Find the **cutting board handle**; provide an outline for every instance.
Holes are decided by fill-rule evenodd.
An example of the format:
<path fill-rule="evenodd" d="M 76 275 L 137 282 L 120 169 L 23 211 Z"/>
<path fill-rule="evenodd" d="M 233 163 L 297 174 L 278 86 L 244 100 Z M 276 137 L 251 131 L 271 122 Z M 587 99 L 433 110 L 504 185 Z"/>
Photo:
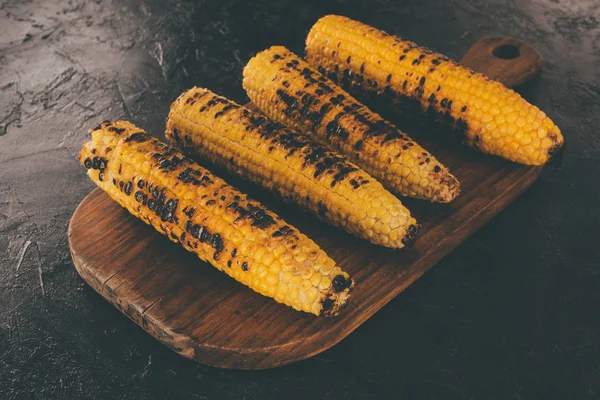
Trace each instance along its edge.
<path fill-rule="evenodd" d="M 538 75 L 541 69 L 542 61 L 542 57 L 536 49 L 523 41 L 507 37 L 484 37 L 474 43 L 470 49 L 462 59 L 461 64 L 471 68 L 493 79 L 498 81 L 509 87 L 514 87 L 524 83 L 532 79 Z"/>

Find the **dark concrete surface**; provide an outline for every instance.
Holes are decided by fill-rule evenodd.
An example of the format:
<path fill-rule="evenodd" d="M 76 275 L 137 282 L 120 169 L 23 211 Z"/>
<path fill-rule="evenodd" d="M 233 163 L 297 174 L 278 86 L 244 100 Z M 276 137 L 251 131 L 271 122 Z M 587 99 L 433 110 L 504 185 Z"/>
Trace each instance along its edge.
<path fill-rule="evenodd" d="M 8 0 L 0 3 L 0 399 L 102 398 L 273 399 L 415 398 L 420 399 L 591 399 L 600 397 L 600 191 L 598 187 L 600 171 L 600 5 L 598 0 L 505 0 L 305 1 L 281 0 L 276 2 L 155 0 L 37 1 Z M 275 370 L 250 372 L 221 370 L 199 365 L 172 353 L 119 313 L 81 281 L 74 269 L 68 251 L 66 229 L 75 207 L 93 187 L 74 158 L 89 129 L 103 119 L 126 118 L 160 136 L 170 102 L 183 90 L 198 84 L 242 102 L 241 69 L 252 54 L 272 44 L 282 44 L 302 53 L 304 36 L 316 19 L 328 12 L 351 16 L 459 58 L 477 38 L 487 35 L 508 35 L 530 42 L 545 56 L 542 77 L 523 88 L 526 97 L 547 112 L 562 129 L 569 144 L 561 169 L 547 168 L 532 189 L 339 345 L 315 358 Z"/>

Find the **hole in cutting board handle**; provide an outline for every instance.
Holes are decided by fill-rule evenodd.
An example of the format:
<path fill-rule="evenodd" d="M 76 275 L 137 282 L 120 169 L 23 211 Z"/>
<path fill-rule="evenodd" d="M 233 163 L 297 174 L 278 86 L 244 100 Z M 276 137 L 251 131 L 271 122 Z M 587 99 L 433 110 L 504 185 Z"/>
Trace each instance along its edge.
<path fill-rule="evenodd" d="M 511 44 L 502 44 L 492 49 L 492 55 L 500 59 L 508 60 L 517 59 L 520 55 L 520 49 L 517 45 Z"/>

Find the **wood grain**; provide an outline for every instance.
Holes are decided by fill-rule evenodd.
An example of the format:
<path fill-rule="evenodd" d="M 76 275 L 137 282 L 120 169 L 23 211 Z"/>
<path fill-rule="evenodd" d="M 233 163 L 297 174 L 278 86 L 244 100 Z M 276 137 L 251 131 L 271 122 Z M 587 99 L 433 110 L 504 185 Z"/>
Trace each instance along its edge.
<path fill-rule="evenodd" d="M 344 338 L 514 200 L 536 180 L 541 169 L 519 165 L 478 153 L 464 146 L 448 146 L 431 140 L 422 143 L 455 173 L 462 183 L 462 193 L 452 205 L 442 205 L 413 200 L 405 201 L 423 226 L 414 248 L 395 251 L 375 246 L 322 223 L 311 216 L 255 191 L 251 186 L 243 189 L 264 202 L 314 240 L 356 280 L 356 287 L 349 305 L 343 314 L 333 319 L 320 318 L 293 310 L 251 291 L 185 251 L 130 215 L 98 188 L 91 192 L 75 211 L 69 226 L 69 242 L 76 269 L 87 283 L 126 315 L 160 341 L 183 356 L 211 366 L 242 369 L 265 369 L 304 359 L 326 350 Z M 465 57 L 465 64 L 511 86 L 525 81 L 536 75 L 541 65 L 539 54 L 524 43 L 505 38 L 485 38 L 475 44 Z M 499 61 L 493 54 L 498 45 L 516 43 L 520 46 L 519 58 Z"/>

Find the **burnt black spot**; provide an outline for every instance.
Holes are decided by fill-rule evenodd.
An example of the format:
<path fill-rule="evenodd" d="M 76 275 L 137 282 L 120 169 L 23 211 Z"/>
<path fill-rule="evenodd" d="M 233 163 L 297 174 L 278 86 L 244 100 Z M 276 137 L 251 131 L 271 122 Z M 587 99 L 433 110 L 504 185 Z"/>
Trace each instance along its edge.
<path fill-rule="evenodd" d="M 128 181 L 125 185 L 123 191 L 128 195 L 130 195 L 132 191 L 132 185 L 131 181 Z"/>
<path fill-rule="evenodd" d="M 138 132 L 131 135 L 124 140 L 125 143 L 134 142 L 139 143 L 144 142 L 150 140 L 150 138 L 146 134 L 142 132 Z"/>
<path fill-rule="evenodd" d="M 340 292 L 350 287 L 352 283 L 351 279 L 346 278 L 342 275 L 337 275 L 332 281 L 332 285 L 335 292 Z"/>
<path fill-rule="evenodd" d="M 413 244 L 415 239 L 418 232 L 418 227 L 415 225 L 410 225 L 407 231 L 407 232 L 406 236 L 402 239 L 402 243 L 406 246 L 411 248 Z"/>
<path fill-rule="evenodd" d="M 356 142 L 354 146 L 354 149 L 358 151 L 362 150 L 364 148 L 364 144 L 363 140 L 360 140 Z"/>
<path fill-rule="evenodd" d="M 143 193 L 140 191 L 136 191 L 134 196 L 136 201 L 141 203 L 143 200 Z"/>
<path fill-rule="evenodd" d="M 436 174 L 437 173 L 441 171 L 441 167 L 438 165 L 436 165 L 433 170 Z"/>
<path fill-rule="evenodd" d="M 208 200 L 206 203 L 207 207 L 208 206 L 215 204 L 217 202 L 214 200 Z"/>
<path fill-rule="evenodd" d="M 386 79 L 386 83 L 387 81 L 389 84 L 390 80 L 391 82 L 392 74 L 389 74 Z"/>
<path fill-rule="evenodd" d="M 465 112 L 467 110 L 467 106 L 466 105 L 461 108 L 461 112 Z"/>
<path fill-rule="evenodd" d="M 209 241 L 211 237 L 211 235 L 205 227 L 202 227 L 199 233 L 199 240 L 204 243 Z"/>
<path fill-rule="evenodd" d="M 204 231 L 204 228 L 197 224 L 196 224 L 191 227 L 190 232 L 191 236 L 197 239 L 199 239 L 201 235 Z"/>
<path fill-rule="evenodd" d="M 326 127 L 327 137 L 328 141 L 331 137 L 335 137 L 339 138 L 344 141 L 348 138 L 349 134 L 338 122 L 334 120 L 329 122 Z"/>
<path fill-rule="evenodd" d="M 178 200 L 176 198 L 175 200 L 171 199 L 167 201 L 165 205 L 166 209 L 167 209 L 174 212 L 177 208 L 178 204 Z"/>
<path fill-rule="evenodd" d="M 422 86 L 425 84 L 426 80 L 426 78 L 425 77 L 421 77 L 420 82 L 419 80 L 419 85 Z"/>
<path fill-rule="evenodd" d="M 155 200 L 151 199 L 149 201 L 148 199 L 147 205 L 150 210 L 153 211 L 156 209 L 156 204 Z"/>
<path fill-rule="evenodd" d="M 332 308 L 335 303 L 333 299 L 329 298 L 327 298 L 322 301 L 322 307 L 323 309 L 322 314 L 326 314 Z"/>
<path fill-rule="evenodd" d="M 124 133 L 126 129 L 124 128 L 118 128 L 114 126 L 113 126 L 109 128 L 108 127 L 108 131 L 110 131 L 114 132 L 118 134 Z"/>
<path fill-rule="evenodd" d="M 224 243 L 220 235 L 218 234 L 213 234 L 211 237 L 210 242 L 210 246 L 214 248 L 216 251 L 218 253 L 222 251 L 224 247 Z"/>
<path fill-rule="evenodd" d="M 243 271 L 248 271 L 248 262 L 243 262 L 241 267 Z"/>
<path fill-rule="evenodd" d="M 92 161 L 88 158 L 87 157 L 84 161 L 84 164 L 85 168 L 90 169 L 92 166 Z"/>

